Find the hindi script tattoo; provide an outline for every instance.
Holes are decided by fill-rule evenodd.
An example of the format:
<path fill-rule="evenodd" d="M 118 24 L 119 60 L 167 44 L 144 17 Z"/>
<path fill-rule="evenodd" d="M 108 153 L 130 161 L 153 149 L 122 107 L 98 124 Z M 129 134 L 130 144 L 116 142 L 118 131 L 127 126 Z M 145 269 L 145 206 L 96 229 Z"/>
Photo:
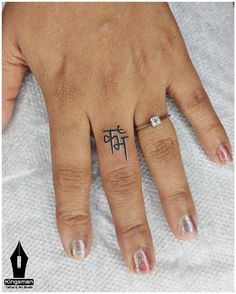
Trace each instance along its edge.
<path fill-rule="evenodd" d="M 128 137 L 129 136 L 125 135 L 126 133 L 127 132 L 118 125 L 117 128 L 113 129 L 108 129 L 103 131 L 104 134 L 105 132 L 104 139 L 104 143 L 110 143 L 111 151 L 113 155 L 115 151 L 118 151 L 123 148 L 126 161 L 128 158 L 128 152 L 126 144 L 126 141 Z"/>

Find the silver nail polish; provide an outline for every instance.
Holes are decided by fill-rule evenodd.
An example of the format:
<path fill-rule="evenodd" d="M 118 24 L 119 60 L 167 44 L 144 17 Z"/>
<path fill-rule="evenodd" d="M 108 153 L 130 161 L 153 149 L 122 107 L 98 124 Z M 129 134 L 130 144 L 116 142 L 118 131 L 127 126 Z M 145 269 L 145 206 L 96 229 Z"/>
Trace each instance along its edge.
<path fill-rule="evenodd" d="M 232 161 L 232 157 L 231 153 L 228 148 L 225 144 L 220 144 L 217 149 L 216 153 L 218 157 L 220 162 L 223 164 L 225 164 L 231 161 Z"/>
<path fill-rule="evenodd" d="M 72 240 L 70 243 L 70 245 L 71 255 L 75 258 L 84 258 L 86 254 L 86 240 L 82 237 L 80 237 L 80 238 Z"/>
<path fill-rule="evenodd" d="M 134 270 L 138 273 L 143 273 L 148 272 L 152 269 L 153 265 L 153 263 L 150 251 L 146 248 L 141 248 L 135 252 L 133 256 L 134 266 Z"/>
<path fill-rule="evenodd" d="M 194 220 L 192 216 L 188 214 L 184 215 L 181 219 L 180 226 L 181 232 L 185 235 L 189 234 L 193 234 L 197 232 L 197 227 Z"/>

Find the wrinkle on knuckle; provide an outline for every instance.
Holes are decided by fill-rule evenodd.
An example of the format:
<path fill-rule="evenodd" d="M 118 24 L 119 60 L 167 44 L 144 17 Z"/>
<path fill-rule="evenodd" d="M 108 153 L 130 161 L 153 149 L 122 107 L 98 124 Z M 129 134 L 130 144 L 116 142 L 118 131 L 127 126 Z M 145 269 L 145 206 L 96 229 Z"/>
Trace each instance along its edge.
<path fill-rule="evenodd" d="M 78 211 L 71 209 L 72 210 L 66 209 L 68 210 L 61 209 L 59 210 L 57 210 L 57 221 L 65 225 L 85 225 L 89 223 L 90 221 L 90 217 L 88 212 L 86 211 L 83 212 L 79 210 Z"/>
<path fill-rule="evenodd" d="M 124 167 L 116 169 L 115 169 L 107 173 L 104 178 L 105 182 L 106 189 L 110 192 L 113 193 L 122 193 L 126 194 L 131 193 L 137 190 L 138 184 L 138 177 L 136 172 L 130 168 Z"/>
<path fill-rule="evenodd" d="M 89 180 L 90 176 L 90 172 L 89 168 L 85 168 L 74 166 L 76 165 L 69 165 L 71 164 L 67 165 L 57 166 L 54 170 L 54 177 L 55 185 L 56 189 L 62 192 L 68 192 L 82 190 L 86 190 Z"/>
<path fill-rule="evenodd" d="M 70 118 L 64 118 L 63 116 L 63 119 L 59 118 L 58 119 L 57 123 L 52 124 L 51 127 L 51 131 L 52 135 L 51 136 L 53 137 L 54 141 L 55 148 L 60 147 L 61 141 L 63 139 L 67 136 L 72 138 L 78 134 L 79 130 L 79 125 L 81 120 L 82 114 L 80 117 L 80 114 L 78 118 L 76 118 L 76 121 Z"/>
<path fill-rule="evenodd" d="M 187 112 L 197 111 L 201 111 L 205 105 L 208 100 L 207 96 L 205 92 L 202 88 L 197 88 L 193 90 L 192 90 L 188 97 L 182 102 L 180 102 L 181 107 Z"/>
<path fill-rule="evenodd" d="M 214 122 L 207 124 L 207 126 L 205 128 L 203 127 L 205 131 L 205 132 L 209 133 L 207 132 L 221 133 L 222 131 L 223 126 L 222 125 L 220 122 L 221 121 L 216 121 L 218 122 Z"/>
<path fill-rule="evenodd" d="M 167 138 L 163 139 L 149 139 L 145 145 L 145 150 L 147 154 L 147 156 L 151 158 L 153 160 L 158 162 L 168 162 L 175 158 L 177 154 L 177 145 L 176 140 L 175 140 L 171 138 Z"/>
<path fill-rule="evenodd" d="M 175 47 L 177 38 L 179 37 L 179 33 L 176 27 L 171 27 L 163 29 L 162 29 L 160 33 L 159 42 L 159 46 L 162 53 L 170 53 Z"/>
<path fill-rule="evenodd" d="M 147 226 L 145 222 L 146 221 L 139 221 L 141 220 L 124 224 L 121 225 L 117 224 L 116 227 L 116 232 L 120 235 L 124 235 L 127 237 L 131 235 L 145 235 L 145 234 L 147 231 Z"/>
<path fill-rule="evenodd" d="M 189 193 L 186 188 L 175 193 L 165 195 L 163 198 L 163 201 L 168 205 L 173 205 L 184 204 L 188 202 L 189 200 Z"/>

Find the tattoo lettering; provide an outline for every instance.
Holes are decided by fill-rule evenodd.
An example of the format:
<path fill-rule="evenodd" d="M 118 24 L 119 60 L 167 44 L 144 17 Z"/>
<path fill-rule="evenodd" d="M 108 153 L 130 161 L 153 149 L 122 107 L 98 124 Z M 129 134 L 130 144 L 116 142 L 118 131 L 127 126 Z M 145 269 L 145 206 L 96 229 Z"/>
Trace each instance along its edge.
<path fill-rule="evenodd" d="M 110 143 L 112 154 L 116 151 L 120 150 L 121 148 L 122 147 L 123 147 L 126 160 L 128 159 L 128 153 L 126 144 L 126 140 L 128 137 L 127 135 L 123 135 L 127 132 L 118 125 L 116 129 L 108 129 L 103 131 L 104 134 L 105 132 L 104 139 L 104 143 Z"/>

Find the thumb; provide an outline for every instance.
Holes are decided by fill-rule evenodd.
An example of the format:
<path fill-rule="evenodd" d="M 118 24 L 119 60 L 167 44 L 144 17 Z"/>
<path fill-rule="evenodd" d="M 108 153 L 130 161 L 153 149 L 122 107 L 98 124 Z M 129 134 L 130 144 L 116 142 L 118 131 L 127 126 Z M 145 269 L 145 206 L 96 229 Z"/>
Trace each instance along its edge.
<path fill-rule="evenodd" d="M 16 44 L 5 31 L 3 26 L 3 46 L 2 50 L 3 54 L 2 59 L 2 99 L 2 127 L 4 131 L 9 122 L 13 112 L 16 98 L 18 94 L 21 84 L 21 82 L 28 68 L 19 49 Z"/>

